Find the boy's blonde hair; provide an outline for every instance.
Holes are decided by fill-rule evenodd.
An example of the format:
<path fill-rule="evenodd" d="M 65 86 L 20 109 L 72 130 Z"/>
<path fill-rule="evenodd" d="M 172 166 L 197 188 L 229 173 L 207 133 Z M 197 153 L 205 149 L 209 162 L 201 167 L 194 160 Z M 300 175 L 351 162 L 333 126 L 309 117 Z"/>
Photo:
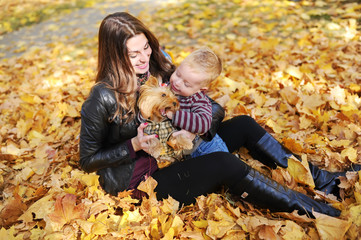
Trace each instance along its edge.
<path fill-rule="evenodd" d="M 203 47 L 199 49 L 194 51 L 187 56 L 182 62 L 182 64 L 186 64 L 194 70 L 200 73 L 202 73 L 208 76 L 206 80 L 205 85 L 207 85 L 214 80 L 221 74 L 222 70 L 222 63 L 219 57 L 210 49 L 206 47 Z"/>

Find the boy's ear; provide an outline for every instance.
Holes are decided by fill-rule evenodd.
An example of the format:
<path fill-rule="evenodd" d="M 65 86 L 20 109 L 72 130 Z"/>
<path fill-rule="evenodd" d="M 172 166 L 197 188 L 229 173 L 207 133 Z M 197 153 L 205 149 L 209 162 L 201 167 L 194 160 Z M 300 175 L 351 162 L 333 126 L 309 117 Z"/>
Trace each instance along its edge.
<path fill-rule="evenodd" d="M 150 76 L 148 80 L 147 80 L 145 84 L 152 87 L 159 87 L 159 82 L 157 78 L 153 76 Z"/>

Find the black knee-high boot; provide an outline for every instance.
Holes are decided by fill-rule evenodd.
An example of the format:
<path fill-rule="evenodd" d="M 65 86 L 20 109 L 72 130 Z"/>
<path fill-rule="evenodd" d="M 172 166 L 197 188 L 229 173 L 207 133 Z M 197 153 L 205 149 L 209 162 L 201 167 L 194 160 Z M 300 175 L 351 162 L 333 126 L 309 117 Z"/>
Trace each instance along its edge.
<path fill-rule="evenodd" d="M 275 168 L 279 166 L 286 168 L 288 167 L 288 160 L 292 155 L 300 160 L 300 157 L 292 153 L 287 149 L 280 144 L 274 137 L 267 132 L 256 144 L 254 149 L 251 149 L 250 153 L 254 158 L 271 167 L 271 168 Z M 333 194 L 339 197 L 339 189 L 338 185 L 340 182 L 338 177 L 345 176 L 346 172 L 330 172 L 323 170 L 312 164 L 308 162 L 310 169 L 310 171 L 315 183 L 315 189 L 325 192 L 328 194 Z M 350 171 L 356 171 L 361 170 L 361 165 L 352 165 Z"/>
<path fill-rule="evenodd" d="M 250 170 L 250 171 L 232 190 L 236 193 L 240 194 L 243 199 L 248 202 L 256 205 L 260 207 L 269 209 L 276 212 L 292 212 L 297 209 L 300 215 L 307 214 L 313 218 L 312 210 L 316 212 L 325 214 L 336 217 L 340 215 L 340 211 L 328 205 L 328 204 L 316 201 L 306 195 L 290 189 L 269 178 L 253 169 Z"/>

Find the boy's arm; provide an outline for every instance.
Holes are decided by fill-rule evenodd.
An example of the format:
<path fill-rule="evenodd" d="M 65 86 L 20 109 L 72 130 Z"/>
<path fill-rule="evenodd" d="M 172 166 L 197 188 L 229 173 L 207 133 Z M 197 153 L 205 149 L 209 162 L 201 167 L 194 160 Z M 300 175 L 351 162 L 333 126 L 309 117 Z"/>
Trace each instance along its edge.
<path fill-rule="evenodd" d="M 172 119 L 173 126 L 175 126 L 193 133 L 204 134 L 210 130 L 212 121 L 212 105 L 210 101 L 204 93 L 195 95 L 193 98 L 193 104 L 188 104 L 182 107 L 183 110 L 176 111 Z"/>

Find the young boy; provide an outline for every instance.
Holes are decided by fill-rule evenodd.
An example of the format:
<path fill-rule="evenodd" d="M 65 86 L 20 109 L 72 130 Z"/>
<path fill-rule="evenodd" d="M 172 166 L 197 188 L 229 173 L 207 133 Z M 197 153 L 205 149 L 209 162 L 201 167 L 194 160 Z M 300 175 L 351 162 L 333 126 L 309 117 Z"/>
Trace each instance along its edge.
<path fill-rule="evenodd" d="M 222 63 L 218 56 L 208 48 L 200 48 L 186 57 L 177 68 L 170 78 L 170 83 L 171 89 L 178 97 L 180 104 L 180 109 L 174 113 L 172 112 L 167 112 L 167 117 L 172 120 L 172 124 L 175 126 L 193 133 L 197 134 L 194 142 L 194 146 L 192 150 L 183 154 L 188 155 L 191 157 L 195 157 L 213 152 L 221 151 L 228 152 L 228 148 L 222 139 L 221 139 L 217 133 L 211 141 L 204 141 L 199 136 L 206 133 L 210 129 L 212 120 L 212 105 L 205 92 L 208 88 L 209 84 L 219 76 L 222 70 Z"/>

